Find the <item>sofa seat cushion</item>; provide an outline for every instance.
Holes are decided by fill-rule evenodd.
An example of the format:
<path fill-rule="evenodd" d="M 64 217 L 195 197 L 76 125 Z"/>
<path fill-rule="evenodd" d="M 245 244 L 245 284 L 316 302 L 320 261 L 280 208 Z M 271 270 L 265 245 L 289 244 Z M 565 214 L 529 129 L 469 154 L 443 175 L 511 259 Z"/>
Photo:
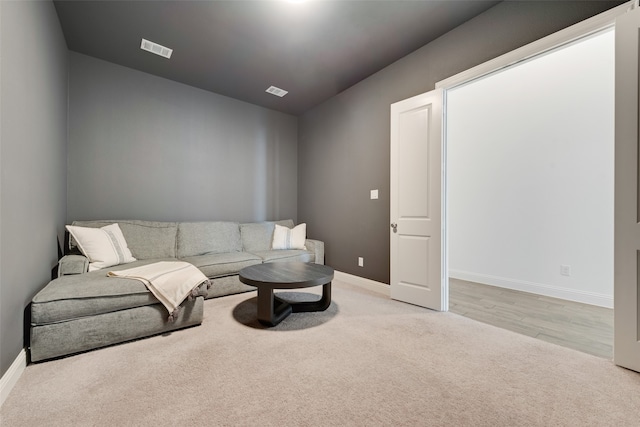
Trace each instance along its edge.
<path fill-rule="evenodd" d="M 228 276 L 211 278 L 211 285 L 207 292 L 206 299 L 221 297 L 229 295 L 251 291 L 256 291 L 255 287 L 240 282 L 238 274 Z"/>
<path fill-rule="evenodd" d="M 262 258 L 256 255 L 246 252 L 231 252 L 227 253 L 211 254 L 181 258 L 181 261 L 185 261 L 194 265 L 202 271 L 204 275 L 210 278 L 229 275 L 238 273 L 242 268 L 262 263 Z"/>
<path fill-rule="evenodd" d="M 315 258 L 315 253 L 307 250 L 270 250 L 266 251 L 261 251 L 251 252 L 255 255 L 260 257 L 265 263 L 270 262 L 297 262 L 295 261 L 304 262 L 314 262 Z"/>
<path fill-rule="evenodd" d="M 172 259 L 157 259 L 155 260 L 138 261 L 82 274 L 63 276 L 53 280 L 32 299 L 31 314 L 31 324 L 36 325 L 41 325 L 65 321 L 78 318 L 149 305 L 159 302 L 141 281 L 131 279 L 107 277 L 106 272 L 136 267 L 159 261 L 168 261 Z"/>

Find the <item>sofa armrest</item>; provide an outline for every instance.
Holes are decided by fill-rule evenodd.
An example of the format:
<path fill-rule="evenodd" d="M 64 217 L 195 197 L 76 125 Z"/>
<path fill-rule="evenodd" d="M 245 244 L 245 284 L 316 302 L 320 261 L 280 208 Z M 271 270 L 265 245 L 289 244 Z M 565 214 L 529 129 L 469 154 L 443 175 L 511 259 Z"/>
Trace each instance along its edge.
<path fill-rule="evenodd" d="M 58 278 L 65 275 L 80 274 L 84 273 L 88 271 L 89 263 L 89 259 L 82 255 L 66 255 L 58 261 Z"/>
<path fill-rule="evenodd" d="M 324 264 L 324 242 L 318 240 L 306 239 L 305 246 L 307 250 L 315 253 L 315 264 Z"/>

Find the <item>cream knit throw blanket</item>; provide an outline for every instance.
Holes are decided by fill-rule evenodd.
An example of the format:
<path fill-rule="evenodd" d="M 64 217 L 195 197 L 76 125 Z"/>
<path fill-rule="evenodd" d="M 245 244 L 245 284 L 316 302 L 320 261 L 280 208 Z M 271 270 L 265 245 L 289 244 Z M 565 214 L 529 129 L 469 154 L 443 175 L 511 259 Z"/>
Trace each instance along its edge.
<path fill-rule="evenodd" d="M 110 271 L 106 274 L 111 277 L 134 279 L 142 282 L 166 308 L 169 313 L 168 321 L 174 321 L 179 313 L 180 309 L 179 307 L 182 302 L 189 297 L 195 297 L 201 295 L 198 286 L 206 282 L 209 287 L 209 280 L 201 271 L 191 264 L 184 262 L 163 261 L 125 270 L 114 271 Z"/>

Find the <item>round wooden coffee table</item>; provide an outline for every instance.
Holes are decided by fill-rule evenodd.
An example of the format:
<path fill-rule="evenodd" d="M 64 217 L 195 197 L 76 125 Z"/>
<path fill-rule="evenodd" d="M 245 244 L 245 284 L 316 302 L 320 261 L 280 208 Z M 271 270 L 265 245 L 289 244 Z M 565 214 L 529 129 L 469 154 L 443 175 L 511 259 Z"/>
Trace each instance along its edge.
<path fill-rule="evenodd" d="M 243 283 L 257 287 L 257 316 L 260 323 L 269 326 L 275 326 L 293 312 L 301 312 L 324 311 L 331 305 L 331 282 L 334 276 L 333 268 L 319 264 L 296 262 L 275 262 L 260 264 L 244 268 L 239 273 L 239 279 Z M 309 302 L 294 302 L 286 301 L 274 295 L 274 289 L 291 289 L 311 287 L 323 285 L 322 297 L 318 300 Z"/>

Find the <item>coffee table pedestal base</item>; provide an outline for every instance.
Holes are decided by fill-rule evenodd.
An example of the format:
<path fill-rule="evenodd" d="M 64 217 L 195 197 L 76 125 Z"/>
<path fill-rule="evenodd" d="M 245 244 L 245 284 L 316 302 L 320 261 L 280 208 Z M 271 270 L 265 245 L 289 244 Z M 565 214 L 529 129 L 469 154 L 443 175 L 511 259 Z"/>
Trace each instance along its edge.
<path fill-rule="evenodd" d="M 299 312 L 305 312 L 324 311 L 331 305 L 331 282 L 323 285 L 322 297 L 318 301 L 304 302 L 293 302 L 287 301 L 274 295 L 274 289 L 265 287 L 258 288 L 257 302 L 258 306 L 257 311 L 257 316 L 260 323 L 267 326 L 275 326 L 285 319 L 289 314 Z"/>

